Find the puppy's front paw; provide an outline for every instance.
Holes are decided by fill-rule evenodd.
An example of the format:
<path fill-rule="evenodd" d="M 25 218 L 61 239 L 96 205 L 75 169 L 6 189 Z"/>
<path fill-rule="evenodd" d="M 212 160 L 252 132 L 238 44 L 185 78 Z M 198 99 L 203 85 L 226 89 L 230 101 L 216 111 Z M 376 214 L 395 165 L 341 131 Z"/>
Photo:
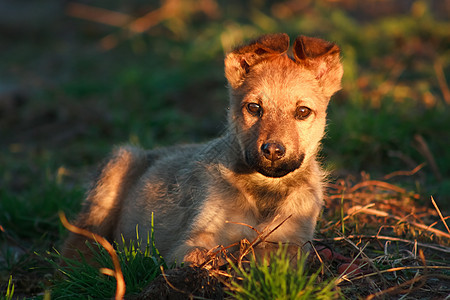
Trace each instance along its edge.
<path fill-rule="evenodd" d="M 187 264 L 193 266 L 199 266 L 208 260 L 209 260 L 208 250 L 206 248 L 198 247 L 191 250 L 184 256 L 183 261 Z"/>

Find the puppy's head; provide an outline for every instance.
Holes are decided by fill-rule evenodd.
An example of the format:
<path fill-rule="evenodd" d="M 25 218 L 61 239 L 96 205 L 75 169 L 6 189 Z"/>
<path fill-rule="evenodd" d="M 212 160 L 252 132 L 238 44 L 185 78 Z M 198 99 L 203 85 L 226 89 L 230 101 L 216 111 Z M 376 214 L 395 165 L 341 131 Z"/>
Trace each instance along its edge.
<path fill-rule="evenodd" d="M 340 49 L 334 44 L 320 39 L 301 36 L 296 39 L 293 46 L 293 58 L 286 54 L 289 48 L 289 37 L 285 34 L 273 34 L 263 36 L 247 45 L 238 48 L 228 54 L 225 60 L 225 72 L 229 85 L 231 98 L 229 119 L 230 127 L 236 134 L 244 163 L 250 170 L 258 172 L 268 177 L 282 177 L 299 169 L 315 156 L 325 129 L 326 110 L 330 97 L 340 89 L 343 70 L 340 61 Z"/>

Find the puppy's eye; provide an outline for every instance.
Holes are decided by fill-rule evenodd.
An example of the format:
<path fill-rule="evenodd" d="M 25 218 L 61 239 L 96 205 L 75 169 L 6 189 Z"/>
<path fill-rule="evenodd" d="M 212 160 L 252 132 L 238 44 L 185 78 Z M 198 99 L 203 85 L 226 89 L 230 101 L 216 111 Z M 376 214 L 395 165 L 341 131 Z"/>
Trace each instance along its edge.
<path fill-rule="evenodd" d="M 295 117 L 300 120 L 303 120 L 307 118 L 311 115 L 311 111 L 312 112 L 310 108 L 303 106 L 301 106 L 297 108 L 295 113 Z"/>
<path fill-rule="evenodd" d="M 255 103 L 248 103 L 246 107 L 247 107 L 247 110 L 251 115 L 260 117 L 261 115 L 262 117 L 262 108 L 259 104 Z"/>

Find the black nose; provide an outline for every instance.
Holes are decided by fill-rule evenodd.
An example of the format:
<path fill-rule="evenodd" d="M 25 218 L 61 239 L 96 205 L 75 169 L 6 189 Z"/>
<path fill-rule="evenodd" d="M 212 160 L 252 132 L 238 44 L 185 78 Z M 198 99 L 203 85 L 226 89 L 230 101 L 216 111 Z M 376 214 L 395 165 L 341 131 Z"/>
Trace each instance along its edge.
<path fill-rule="evenodd" d="M 267 159 L 273 162 L 274 161 L 281 159 L 285 154 L 285 150 L 284 146 L 278 143 L 266 143 L 261 146 L 261 148 L 262 152 L 266 159 Z"/>

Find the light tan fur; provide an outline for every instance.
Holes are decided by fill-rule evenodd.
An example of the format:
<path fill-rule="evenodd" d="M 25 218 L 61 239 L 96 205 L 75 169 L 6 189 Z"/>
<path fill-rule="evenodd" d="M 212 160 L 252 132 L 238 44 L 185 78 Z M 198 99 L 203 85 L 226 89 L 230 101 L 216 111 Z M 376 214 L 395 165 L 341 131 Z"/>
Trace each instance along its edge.
<path fill-rule="evenodd" d="M 324 174 L 316 158 L 325 129 L 327 105 L 331 96 L 339 89 L 343 71 L 339 56 L 339 48 L 334 44 L 316 38 L 298 37 L 293 46 L 293 57 L 288 56 L 289 38 L 284 33 L 264 36 L 229 53 L 225 60 L 225 73 L 229 84 L 230 104 L 227 130 L 223 136 L 207 143 L 147 151 L 131 146 L 117 148 L 99 175 L 89 193 L 83 210 L 76 221 L 77 225 L 116 241 L 136 239 L 136 227 L 141 237 L 146 237 L 151 228 L 151 217 L 154 212 L 154 230 L 156 247 L 168 261 L 201 263 L 204 258 L 202 253 L 218 245 L 226 246 L 245 238 L 252 241 L 257 234 L 249 228 L 232 222 L 245 223 L 261 231 L 267 226 L 273 227 L 289 216 L 288 220 L 269 237 L 269 241 L 286 242 L 301 247 L 312 240 L 317 217 L 322 207 Z M 74 248 L 86 252 L 85 238 L 72 234 L 66 242 L 63 255 L 74 256 Z M 310 114 L 303 118 L 297 112 L 299 107 L 310 109 Z M 272 244 L 263 242 L 260 247 L 270 249 Z"/>

